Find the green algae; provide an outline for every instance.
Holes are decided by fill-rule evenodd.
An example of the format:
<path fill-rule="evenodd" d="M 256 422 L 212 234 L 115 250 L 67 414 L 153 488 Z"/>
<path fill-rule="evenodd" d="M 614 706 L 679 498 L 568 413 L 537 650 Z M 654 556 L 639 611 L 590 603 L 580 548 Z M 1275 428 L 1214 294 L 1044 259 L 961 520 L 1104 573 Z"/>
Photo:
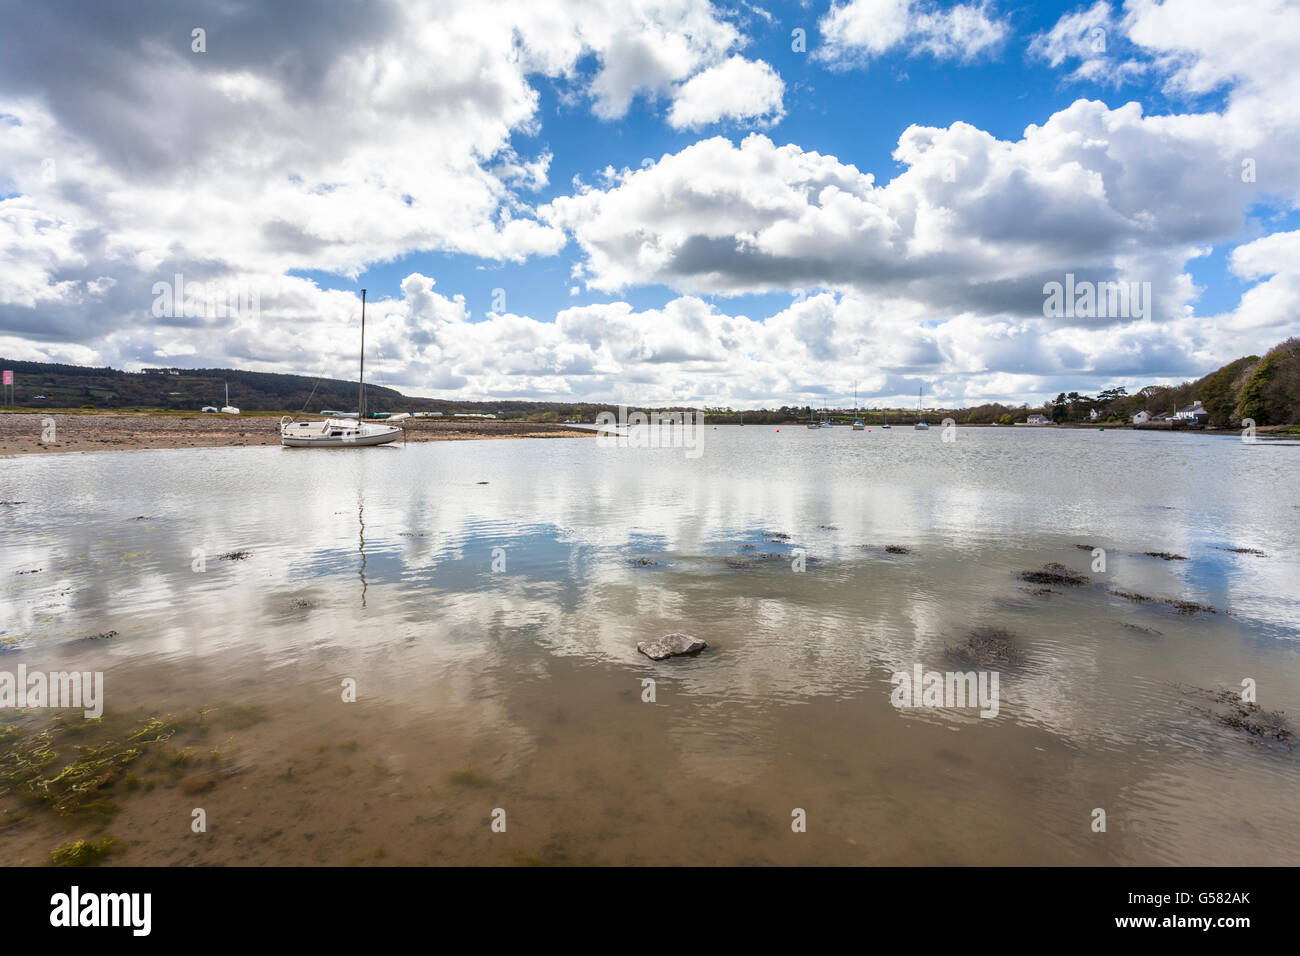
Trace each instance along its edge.
<path fill-rule="evenodd" d="M 111 837 L 107 837 L 97 843 L 83 839 L 61 845 L 51 853 L 50 861 L 53 866 L 83 867 L 96 865 L 110 855 L 120 850 L 121 846 L 117 840 Z"/>

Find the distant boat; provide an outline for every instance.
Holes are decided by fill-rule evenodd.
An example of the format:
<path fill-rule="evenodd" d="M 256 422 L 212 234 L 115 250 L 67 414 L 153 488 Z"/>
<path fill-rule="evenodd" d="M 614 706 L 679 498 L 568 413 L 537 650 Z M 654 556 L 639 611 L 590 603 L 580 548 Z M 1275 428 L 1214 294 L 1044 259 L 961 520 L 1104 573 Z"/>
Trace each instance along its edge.
<path fill-rule="evenodd" d="M 362 289 L 360 371 L 358 411 L 355 418 L 331 417 L 315 421 L 296 421 L 289 415 L 281 419 L 281 431 L 282 445 L 288 447 L 346 447 L 379 445 L 392 442 L 402 433 L 402 429 L 390 423 L 410 417 L 407 413 L 392 415 L 383 423 L 365 420 L 364 367 L 364 327 L 366 290 Z"/>
<path fill-rule="evenodd" d="M 882 422 L 881 429 L 890 429 L 891 427 L 887 419 L 887 413 L 882 409 Z"/>
<path fill-rule="evenodd" d="M 809 429 L 817 429 L 822 427 L 822 424 L 814 421 L 812 415 L 812 410 L 810 405 L 809 421 L 806 427 Z"/>
<path fill-rule="evenodd" d="M 228 382 L 225 385 L 225 400 L 226 404 L 220 409 L 220 412 L 225 414 L 238 415 L 240 414 L 240 409 L 229 404 L 229 395 Z"/>
<path fill-rule="evenodd" d="M 917 411 L 918 419 L 914 427 L 915 430 L 929 430 L 929 425 L 922 416 L 922 399 L 923 387 L 918 390 L 918 407 Z"/>
<path fill-rule="evenodd" d="M 853 430 L 865 430 L 865 425 L 858 413 L 857 385 L 855 382 L 855 399 L 854 406 L 855 418 L 852 425 Z"/>
<path fill-rule="evenodd" d="M 212 406 L 205 406 L 200 410 L 204 413 L 211 413 L 215 414 L 219 411 L 216 407 Z"/>

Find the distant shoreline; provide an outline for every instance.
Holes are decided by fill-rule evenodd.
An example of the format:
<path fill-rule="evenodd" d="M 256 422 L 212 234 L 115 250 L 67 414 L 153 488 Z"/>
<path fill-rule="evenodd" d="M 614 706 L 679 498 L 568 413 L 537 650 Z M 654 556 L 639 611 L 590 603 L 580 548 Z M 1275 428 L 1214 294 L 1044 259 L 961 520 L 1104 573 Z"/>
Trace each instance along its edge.
<path fill-rule="evenodd" d="M 1060 428 L 1092 430 L 1097 429 L 1117 429 L 1166 433 L 1192 434 L 1241 435 L 1243 430 L 1239 427 L 1174 425 L 1166 422 L 1137 424 L 1113 422 L 1062 422 L 1031 425 L 1027 423 L 1015 423 L 1016 427 L 1041 429 L 1050 428 Z M 1300 426 L 1290 425 L 1267 425 L 1256 427 L 1255 432 L 1262 435 L 1280 435 L 1300 433 Z M 987 424 L 972 424 L 962 427 L 992 427 Z"/>
<path fill-rule="evenodd" d="M 258 413 L 236 416 L 202 414 L 97 411 L 36 413 L 16 412 L 0 414 L 0 457 L 30 454 L 68 453 L 138 449 L 159 449 L 280 445 L 279 414 Z M 511 421 L 410 419 L 402 422 L 407 442 L 592 437 L 593 431 L 558 424 Z M 54 441 L 42 441 L 46 418 L 54 420 Z"/>
<path fill-rule="evenodd" d="M 136 449 L 164 449 L 279 445 L 279 413 L 256 412 L 233 416 L 187 412 L 161 411 L 73 410 L 42 412 L 0 411 L 0 457 L 34 454 L 68 453 Z M 511 420 L 424 418 L 403 421 L 406 442 L 594 437 L 597 433 L 593 426 Z M 1022 424 L 994 426 L 990 423 L 958 424 L 962 428 L 1013 427 L 1017 429 L 1125 430 L 1182 434 L 1241 435 L 1241 428 L 1173 427 L 1164 424 L 1098 423 L 1073 422 L 1036 425 Z M 1258 426 L 1257 435 L 1274 437 L 1296 434 L 1295 426 Z M 54 421 L 54 441 L 42 441 L 45 421 Z M 751 427 L 791 427 L 801 423 L 755 424 Z M 728 427 L 737 427 L 737 423 L 721 422 Z M 932 429 L 942 427 L 931 420 Z"/>

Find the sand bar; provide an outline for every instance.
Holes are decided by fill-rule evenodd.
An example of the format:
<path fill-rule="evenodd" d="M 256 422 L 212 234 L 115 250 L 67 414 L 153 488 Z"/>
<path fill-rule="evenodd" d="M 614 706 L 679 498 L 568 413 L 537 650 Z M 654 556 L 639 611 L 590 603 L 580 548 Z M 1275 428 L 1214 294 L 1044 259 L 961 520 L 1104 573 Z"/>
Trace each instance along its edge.
<path fill-rule="evenodd" d="M 55 413 L 44 414 L 16 413 L 0 414 L 0 455 L 117 450 L 141 448 L 170 448 L 279 445 L 279 417 L 267 415 L 230 416 L 196 413 L 190 414 L 131 412 Z M 558 424 L 515 421 L 410 419 L 403 422 L 406 442 L 456 440 L 592 437 L 592 431 Z M 47 430 L 51 419 L 54 426 L 52 437 Z"/>

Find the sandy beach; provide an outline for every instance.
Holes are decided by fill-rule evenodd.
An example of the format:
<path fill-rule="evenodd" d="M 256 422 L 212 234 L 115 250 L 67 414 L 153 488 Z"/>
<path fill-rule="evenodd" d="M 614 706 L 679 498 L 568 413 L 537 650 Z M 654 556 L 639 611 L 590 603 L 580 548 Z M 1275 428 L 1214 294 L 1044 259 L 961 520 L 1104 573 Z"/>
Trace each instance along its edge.
<path fill-rule="evenodd" d="M 145 412 L 103 412 L 83 414 L 69 413 L 0 413 L 0 456 L 33 453 L 78 452 L 143 448 L 169 448 L 274 445 L 280 444 L 278 417 L 267 415 L 236 416 L 156 414 Z M 407 442 L 458 440 L 591 437 L 591 431 L 558 424 L 509 421 L 410 419 L 403 422 Z M 52 436 L 46 433 L 50 419 L 54 426 Z"/>

